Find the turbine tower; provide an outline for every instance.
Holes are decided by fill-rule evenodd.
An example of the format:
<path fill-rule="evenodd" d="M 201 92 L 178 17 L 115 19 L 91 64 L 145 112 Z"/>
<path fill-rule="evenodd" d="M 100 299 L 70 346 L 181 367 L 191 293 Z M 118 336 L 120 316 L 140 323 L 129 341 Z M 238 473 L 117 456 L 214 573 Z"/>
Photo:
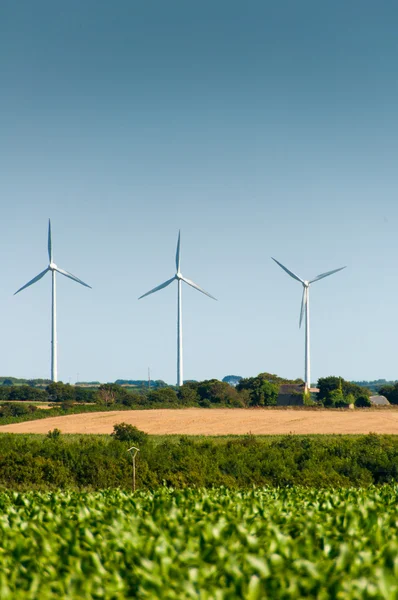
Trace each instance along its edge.
<path fill-rule="evenodd" d="M 49 218 L 48 231 L 48 251 L 49 263 L 47 268 L 19 289 L 14 295 L 40 280 L 49 270 L 52 275 L 52 317 L 51 340 L 51 380 L 55 382 L 57 381 L 57 333 L 56 310 L 56 272 L 61 274 L 86 287 L 91 288 L 90 286 L 72 274 L 58 267 L 53 261 L 51 227 L 51 222 Z"/>
<path fill-rule="evenodd" d="M 271 258 L 290 276 L 301 283 L 303 287 L 303 292 L 299 323 L 299 327 L 301 327 L 304 314 L 305 312 L 305 388 L 306 392 L 310 388 L 311 384 L 310 371 L 310 322 L 309 299 L 309 289 L 311 284 L 319 280 L 345 269 L 347 267 L 342 267 L 319 275 L 312 280 L 309 281 L 303 280 L 287 268 L 274 258 Z"/>
<path fill-rule="evenodd" d="M 183 353 L 182 330 L 182 282 L 184 282 L 202 293 L 215 300 L 218 300 L 195 283 L 182 275 L 180 271 L 180 232 L 179 230 L 176 254 L 176 273 L 173 278 L 170 279 L 141 296 L 140 299 L 168 286 L 176 280 L 178 283 L 177 310 L 177 385 L 179 386 L 183 385 Z"/>

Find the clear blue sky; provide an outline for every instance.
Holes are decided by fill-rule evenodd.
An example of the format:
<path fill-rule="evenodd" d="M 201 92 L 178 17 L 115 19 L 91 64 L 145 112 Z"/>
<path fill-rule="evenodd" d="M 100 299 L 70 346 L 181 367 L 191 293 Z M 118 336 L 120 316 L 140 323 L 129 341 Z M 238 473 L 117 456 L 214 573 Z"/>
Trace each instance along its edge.
<path fill-rule="evenodd" d="M 398 110 L 398 8 L 395 1 L 230 1 L 94 0 L 59 2 L 52 0 L 4 0 L 0 7 L 0 195 L 1 207 L 0 374 L 27 377 L 48 377 L 50 368 L 50 275 L 14 298 L 12 293 L 47 266 L 47 218 L 52 218 L 55 262 L 92 285 L 92 291 L 59 277 L 59 378 L 65 381 L 126 378 L 145 379 L 150 365 L 153 378 L 176 382 L 176 285 L 138 302 L 137 297 L 172 276 L 178 228 L 182 230 L 182 272 L 218 298 L 217 303 L 186 286 L 183 293 L 185 378 L 201 379 L 235 374 L 249 376 L 265 370 L 289 377 L 303 376 L 304 331 L 297 328 L 302 289 L 269 259 L 274 256 L 305 279 L 346 264 L 348 269 L 313 285 L 311 294 L 312 342 L 312 379 L 335 373 L 349 379 L 397 378 L 398 216 L 397 190 Z"/>

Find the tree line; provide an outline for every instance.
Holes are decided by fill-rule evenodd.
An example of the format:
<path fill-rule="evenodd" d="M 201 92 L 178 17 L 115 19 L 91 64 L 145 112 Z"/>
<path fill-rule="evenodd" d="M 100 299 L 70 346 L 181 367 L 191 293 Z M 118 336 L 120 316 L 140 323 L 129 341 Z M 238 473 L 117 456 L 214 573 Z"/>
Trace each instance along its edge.
<path fill-rule="evenodd" d="M 186 381 L 182 387 L 167 386 L 155 388 L 140 388 L 132 389 L 116 383 L 106 383 L 92 389 L 58 382 L 51 382 L 42 388 L 29 385 L 0 385 L 0 401 L 13 401 L 48 402 L 62 405 L 64 409 L 76 404 L 86 405 L 91 404 L 99 408 L 120 407 L 127 408 L 174 407 L 201 407 L 208 408 L 214 406 L 239 408 L 276 406 L 281 385 L 292 384 L 292 395 L 303 395 L 304 404 L 329 408 L 343 408 L 351 404 L 361 407 L 370 406 L 369 398 L 371 391 L 363 386 L 347 381 L 343 377 L 332 376 L 321 378 L 317 381 L 318 394 L 305 394 L 302 379 L 289 380 L 270 373 L 261 373 L 254 377 L 240 378 L 236 385 L 214 379 L 202 381 Z M 393 404 L 398 404 L 398 383 L 391 385 L 380 386 L 379 393 L 385 396 Z M 5 409 L 0 406 L 0 417 Z"/>

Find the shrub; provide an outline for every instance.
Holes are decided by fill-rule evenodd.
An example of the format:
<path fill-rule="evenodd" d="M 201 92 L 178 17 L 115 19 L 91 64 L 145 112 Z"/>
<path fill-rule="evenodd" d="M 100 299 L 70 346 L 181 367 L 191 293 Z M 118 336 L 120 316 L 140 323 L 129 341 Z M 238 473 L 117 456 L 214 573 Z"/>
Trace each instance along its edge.
<path fill-rule="evenodd" d="M 57 429 L 59 428 L 54 428 L 54 429 L 49 431 L 47 435 L 48 438 L 53 439 L 58 439 L 61 435 L 61 430 Z"/>
<path fill-rule="evenodd" d="M 162 388 L 158 390 L 150 391 L 147 396 L 148 402 L 153 403 L 177 403 L 178 398 L 176 391 L 169 387 L 170 388 Z"/>
<path fill-rule="evenodd" d="M 355 407 L 366 408 L 371 407 L 371 403 L 368 397 L 364 395 L 358 397 L 355 402 Z"/>
<path fill-rule="evenodd" d="M 236 387 L 236 391 L 240 392 L 246 390 L 250 393 L 249 402 L 249 406 L 273 406 L 277 404 L 277 400 L 279 389 L 279 384 L 267 379 L 268 374 L 261 374 L 256 377 L 242 379 Z M 269 377 L 275 377 L 274 375 Z"/>
<path fill-rule="evenodd" d="M 0 417 L 18 417 L 28 415 L 38 410 L 36 406 L 9 402 L 10 403 L 0 405 Z"/>
<path fill-rule="evenodd" d="M 122 398 L 121 403 L 125 406 L 129 407 L 138 406 L 142 404 L 142 397 L 140 394 L 132 392 L 126 392 L 126 395 Z"/>
<path fill-rule="evenodd" d="M 147 441 L 148 435 L 133 425 L 122 422 L 122 423 L 114 425 L 114 430 L 111 436 L 115 439 L 119 441 L 140 444 L 138 445 L 143 445 Z"/>
<path fill-rule="evenodd" d="M 385 385 L 380 388 L 379 387 L 378 393 L 386 397 L 388 401 L 392 404 L 398 404 L 398 383 L 393 384 L 395 385 Z"/>

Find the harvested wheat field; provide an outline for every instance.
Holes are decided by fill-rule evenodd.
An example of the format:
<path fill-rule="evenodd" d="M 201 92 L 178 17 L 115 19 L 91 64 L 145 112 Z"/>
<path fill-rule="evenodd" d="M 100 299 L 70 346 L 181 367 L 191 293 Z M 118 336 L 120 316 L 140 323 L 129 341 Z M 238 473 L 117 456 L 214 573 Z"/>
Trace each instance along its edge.
<path fill-rule="evenodd" d="M 0 433 L 45 433 L 57 427 L 64 433 L 107 434 L 112 433 L 114 424 L 122 422 L 129 423 L 150 434 L 226 435 L 231 434 L 245 434 L 250 433 L 260 435 L 285 434 L 366 434 L 371 432 L 383 434 L 398 434 L 398 411 L 390 410 L 325 411 L 313 410 L 220 409 L 169 409 L 101 412 L 58 417 L 1 426 Z"/>

